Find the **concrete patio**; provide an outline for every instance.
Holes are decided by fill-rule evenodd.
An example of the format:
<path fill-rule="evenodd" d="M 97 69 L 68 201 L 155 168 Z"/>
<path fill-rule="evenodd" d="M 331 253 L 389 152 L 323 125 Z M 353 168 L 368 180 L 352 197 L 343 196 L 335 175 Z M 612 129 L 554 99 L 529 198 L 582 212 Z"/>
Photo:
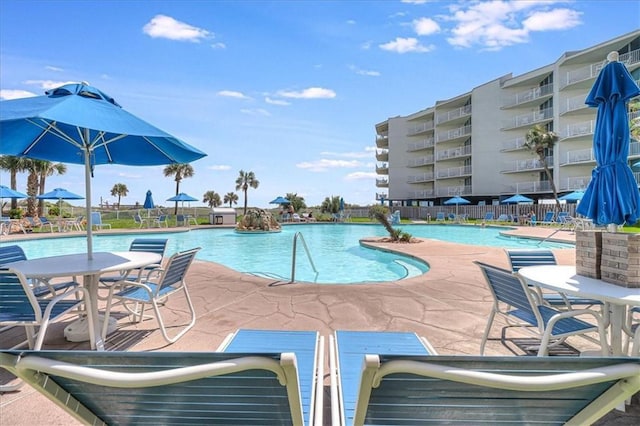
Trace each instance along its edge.
<path fill-rule="evenodd" d="M 108 338 L 106 350 L 150 351 L 213 351 L 229 333 L 241 328 L 305 330 L 316 330 L 326 337 L 337 329 L 411 331 L 427 338 L 440 354 L 478 355 L 482 335 L 491 306 L 491 297 L 478 268 L 471 261 L 479 260 L 505 267 L 509 264 L 501 248 L 470 246 L 430 240 L 414 244 L 374 243 L 381 248 L 401 251 L 423 259 L 429 263 L 430 271 L 422 276 L 395 282 L 351 285 L 291 284 L 239 273 L 218 264 L 196 260 L 188 275 L 188 285 L 198 316 L 196 326 L 175 344 L 166 346 L 153 319 L 132 325 L 124 315 L 120 316 L 120 328 Z M 0 425 L 69 425 L 78 423 L 60 409 L 25 385 L 19 392 L 0 395 Z M 88 343 L 74 344 L 65 341 L 62 330 L 67 323 L 59 323 L 50 328 L 44 349 L 88 349 Z M 640 411 L 636 402 L 625 412 L 612 412 L 597 424 L 606 425 L 628 425 L 640 423 Z M 188 317 L 181 296 L 171 299 L 164 310 L 169 323 L 178 325 Z M 546 228 L 520 227 L 510 233 L 545 238 L 555 230 Z M 491 341 L 487 346 L 486 355 L 515 355 L 510 349 L 498 341 Z M 575 252 L 571 249 L 554 250 L 560 264 L 575 263 Z M 1 334 L 2 347 L 8 347 L 24 335 L 15 329 Z M 554 235 L 554 239 L 572 241 L 574 234 L 562 230 Z M 580 349 L 590 349 L 584 340 L 570 341 Z M 9 378 L 6 372 L 0 372 L 0 383 L 6 383 Z M 495 326 L 492 335 L 499 336 L 500 326 Z M 329 402 L 325 397 L 325 412 Z"/>

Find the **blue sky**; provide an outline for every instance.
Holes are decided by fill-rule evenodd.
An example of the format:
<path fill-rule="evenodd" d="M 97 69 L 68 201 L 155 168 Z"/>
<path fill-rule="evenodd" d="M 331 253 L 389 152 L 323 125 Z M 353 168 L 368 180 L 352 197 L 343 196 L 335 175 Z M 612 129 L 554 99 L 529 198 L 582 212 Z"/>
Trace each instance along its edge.
<path fill-rule="evenodd" d="M 268 207 L 271 200 L 290 191 L 304 197 L 308 205 L 319 205 L 326 196 L 342 195 L 347 203 L 366 205 L 375 203 L 375 136 L 375 124 L 394 116 L 410 114 L 465 92 L 481 84 L 512 72 L 514 76 L 556 61 L 565 51 L 584 49 L 635 30 L 640 26 L 640 1 L 430 1 L 426 0 L 364 1 L 51 1 L 1 0 L 0 5 L 0 99 L 39 95 L 68 81 L 87 81 L 115 98 L 124 108 L 209 154 L 194 163 L 195 177 L 183 180 L 181 190 L 201 199 L 209 189 L 222 195 L 234 191 L 239 170 L 253 171 L 261 185 L 249 191 L 249 206 Z M 152 189 L 156 204 L 174 195 L 175 182 L 163 176 L 162 167 L 97 166 L 92 184 L 93 201 L 117 201 L 109 193 L 115 183 L 124 183 L 130 189 L 122 204 L 142 203 L 147 189 Z M 59 186 L 83 195 L 83 167 L 68 164 L 68 173 L 48 178 L 47 191 Z M 27 175 L 20 175 L 18 189 L 25 191 Z M 8 185 L 8 174 L 0 173 L 0 183 Z"/>

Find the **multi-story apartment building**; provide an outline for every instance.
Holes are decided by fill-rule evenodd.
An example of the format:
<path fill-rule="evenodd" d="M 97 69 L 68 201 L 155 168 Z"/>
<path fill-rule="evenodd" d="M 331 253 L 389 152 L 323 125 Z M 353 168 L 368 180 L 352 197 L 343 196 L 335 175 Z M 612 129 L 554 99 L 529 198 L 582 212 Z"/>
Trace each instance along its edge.
<path fill-rule="evenodd" d="M 515 77 L 509 74 L 474 88 L 469 91 L 409 115 L 390 118 L 376 125 L 377 199 L 401 205 L 438 205 L 452 196 L 460 195 L 475 203 L 482 202 L 490 204 L 517 193 L 536 199 L 552 198 L 551 185 L 537 156 L 524 146 L 526 132 L 536 123 L 559 135 L 559 140 L 546 156 L 558 192 L 563 193 L 587 188 L 595 162 L 592 148 L 596 109 L 585 106 L 585 100 L 609 52 L 616 51 L 636 81 L 640 83 L 640 29 L 633 32 L 584 50 L 564 53 L 556 62 Z M 640 142 L 632 140 L 629 155 L 630 164 L 640 160 Z M 636 181 L 640 182 L 640 173 L 635 171 Z"/>

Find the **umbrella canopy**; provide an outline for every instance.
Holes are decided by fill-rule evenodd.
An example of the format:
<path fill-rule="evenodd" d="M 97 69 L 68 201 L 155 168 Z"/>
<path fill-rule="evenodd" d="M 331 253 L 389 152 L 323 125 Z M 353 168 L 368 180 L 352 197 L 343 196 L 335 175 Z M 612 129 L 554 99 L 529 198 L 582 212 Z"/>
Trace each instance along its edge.
<path fill-rule="evenodd" d="M 198 201 L 198 198 L 193 197 L 185 193 L 180 193 L 177 195 L 167 199 L 166 201 L 175 201 L 173 202 L 182 201 L 182 202 L 189 201 Z"/>
<path fill-rule="evenodd" d="M 290 204 L 290 201 L 283 197 L 279 196 L 275 199 L 273 200 L 268 204 L 280 204 L 278 205 L 285 204 Z"/>
<path fill-rule="evenodd" d="M 0 154 L 85 165 L 86 212 L 91 212 L 91 178 L 94 166 L 101 164 L 117 164 L 138 166 L 188 163 L 204 157 L 205 153 L 142 120 L 121 108 L 113 98 L 85 83 L 66 85 L 47 92 L 42 96 L 4 101 L 0 102 L 0 132 L 2 139 Z M 92 230 L 91 215 L 87 213 L 87 256 L 92 260 Z"/>
<path fill-rule="evenodd" d="M 62 200 L 74 200 L 84 199 L 85 197 L 71 192 L 63 188 L 56 188 L 51 191 L 36 197 L 38 199 L 52 199 L 58 201 L 58 218 L 61 219 L 62 217 Z"/>
<path fill-rule="evenodd" d="M 569 202 L 576 202 L 582 200 L 582 199 L 584 195 L 584 191 L 576 191 L 569 193 L 558 198 L 562 200 Z"/>
<path fill-rule="evenodd" d="M 28 195 L 12 189 L 6 186 L 2 185 L 0 185 L 0 199 L 9 198 L 28 198 Z"/>
<path fill-rule="evenodd" d="M 444 202 L 445 205 L 450 205 L 455 204 L 456 206 L 456 217 L 458 214 L 458 208 L 459 204 L 470 204 L 470 201 L 464 198 L 459 196 L 456 196 L 449 199 Z"/>
<path fill-rule="evenodd" d="M 513 204 L 528 203 L 532 203 L 533 199 L 527 197 L 520 194 L 516 194 L 502 201 L 503 204 Z"/>
<path fill-rule="evenodd" d="M 585 101 L 587 105 L 598 108 L 594 134 L 593 150 L 596 161 L 596 166 L 592 173 L 592 178 L 576 211 L 590 219 L 597 225 L 636 223 L 640 217 L 640 193 L 627 159 L 629 151 L 630 131 L 626 105 L 627 101 L 640 94 L 640 89 L 624 65 L 618 62 L 617 52 L 611 52 L 606 59 L 611 60 L 601 71 Z"/>

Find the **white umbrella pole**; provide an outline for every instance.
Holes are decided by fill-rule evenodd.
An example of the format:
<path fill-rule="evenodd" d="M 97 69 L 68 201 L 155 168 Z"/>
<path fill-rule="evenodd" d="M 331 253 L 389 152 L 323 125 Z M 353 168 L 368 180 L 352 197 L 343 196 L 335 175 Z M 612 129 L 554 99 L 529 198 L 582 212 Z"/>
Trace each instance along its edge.
<path fill-rule="evenodd" d="M 89 130 L 84 128 L 84 140 L 85 146 L 84 151 L 85 173 L 86 210 L 87 220 L 87 255 L 89 260 L 93 260 L 92 231 L 91 202 L 91 169 L 89 149 L 87 147 L 89 143 Z"/>

